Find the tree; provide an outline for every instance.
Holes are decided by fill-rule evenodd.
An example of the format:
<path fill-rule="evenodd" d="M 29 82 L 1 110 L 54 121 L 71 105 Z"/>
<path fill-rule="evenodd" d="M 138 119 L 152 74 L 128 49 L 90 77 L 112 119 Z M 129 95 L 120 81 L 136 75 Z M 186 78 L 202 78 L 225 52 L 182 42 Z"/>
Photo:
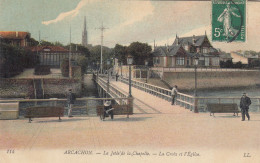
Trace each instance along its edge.
<path fill-rule="evenodd" d="M 82 44 L 77 44 L 71 43 L 71 50 L 74 51 L 78 51 L 82 53 L 85 57 L 90 57 L 90 52 L 88 48 L 81 45 Z M 67 45 L 65 48 L 69 50 L 70 49 L 70 45 Z"/>
<path fill-rule="evenodd" d="M 134 42 L 130 44 L 127 48 L 127 53 L 132 55 L 134 59 L 134 63 L 132 64 L 139 65 L 144 65 L 145 63 L 145 61 L 147 58 L 148 60 L 151 55 L 152 48 L 146 43 Z"/>
<path fill-rule="evenodd" d="M 0 56 L 0 61 L 1 59 L 0 66 L 0 76 L 6 78 L 11 77 L 17 75 L 22 72 L 24 67 L 23 66 L 23 59 L 24 59 L 21 53 L 21 52 L 20 48 L 12 46 L 13 45 L 4 44 L 0 44 L 1 51 Z"/>
<path fill-rule="evenodd" d="M 64 45 L 58 41 L 54 42 L 56 43 L 52 43 L 53 45 L 58 46 L 64 47 Z"/>
<path fill-rule="evenodd" d="M 253 60 L 250 64 L 249 66 L 253 68 L 257 68 L 255 67 L 260 68 L 260 60 Z"/>
<path fill-rule="evenodd" d="M 88 68 L 88 62 L 87 57 L 83 56 L 78 56 L 77 60 L 76 60 L 78 64 L 81 68 L 82 75 L 83 74 L 87 71 L 86 70 L 87 66 Z"/>
<path fill-rule="evenodd" d="M 90 62 L 92 63 L 92 67 L 98 60 L 100 63 L 101 58 L 100 60 L 101 54 L 101 46 L 99 45 L 95 46 L 93 46 L 90 50 Z M 114 57 L 114 53 L 113 49 L 111 49 L 107 47 L 103 46 L 103 50 L 102 57 L 103 66 L 106 66 L 106 61 L 109 60 L 107 59 L 112 60 L 110 59 Z M 107 67 L 102 67 L 105 68 Z"/>
<path fill-rule="evenodd" d="M 67 77 L 69 77 L 69 58 L 65 58 L 65 60 L 64 58 L 60 66 L 61 71 L 62 75 L 62 76 Z"/>
<path fill-rule="evenodd" d="M 235 65 L 234 63 L 234 68 L 243 68 L 242 62 L 241 61 L 237 62 Z"/>
<path fill-rule="evenodd" d="M 118 61 L 123 63 L 124 65 L 128 63 L 125 62 L 127 62 L 127 58 L 126 60 L 127 56 L 127 47 L 119 44 L 116 44 L 114 48 L 114 52 L 115 56 L 118 60 Z"/>
<path fill-rule="evenodd" d="M 54 46 L 54 43 L 44 40 L 41 40 L 40 43 L 42 46 Z"/>

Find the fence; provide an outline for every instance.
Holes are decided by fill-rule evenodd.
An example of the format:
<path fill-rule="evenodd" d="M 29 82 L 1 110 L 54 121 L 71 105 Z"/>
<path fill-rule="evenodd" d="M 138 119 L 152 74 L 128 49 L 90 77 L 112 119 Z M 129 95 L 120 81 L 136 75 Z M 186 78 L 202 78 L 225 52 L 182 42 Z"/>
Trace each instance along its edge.
<path fill-rule="evenodd" d="M 194 68 L 190 67 L 192 68 L 186 68 L 170 67 L 153 67 L 149 69 L 154 71 L 161 72 L 193 72 L 194 70 Z M 228 72 L 241 71 L 260 71 L 258 70 L 241 69 L 223 68 L 203 67 L 198 67 L 197 70 L 199 72 L 203 72 L 216 71 L 221 72 L 226 71 L 226 72 L 230 71 Z"/>
<path fill-rule="evenodd" d="M 203 112 L 201 111 L 206 111 L 206 104 L 209 103 L 237 103 L 239 106 L 240 98 L 242 97 L 197 97 L 190 95 L 178 92 L 176 100 L 177 105 L 179 105 L 187 109 L 190 109 L 191 111 L 195 111 L 195 108 L 198 108 L 198 111 Z M 135 80 L 132 80 L 132 86 L 136 88 L 144 91 L 160 98 L 167 100 L 167 101 L 171 101 L 172 97 L 171 96 L 171 90 L 156 86 L 139 81 Z M 256 111 L 260 111 L 260 97 L 252 97 L 251 100 L 252 100 L 252 104 L 251 106 L 252 110 Z M 121 82 L 128 84 L 129 84 L 129 79 L 124 77 L 121 77 Z"/>

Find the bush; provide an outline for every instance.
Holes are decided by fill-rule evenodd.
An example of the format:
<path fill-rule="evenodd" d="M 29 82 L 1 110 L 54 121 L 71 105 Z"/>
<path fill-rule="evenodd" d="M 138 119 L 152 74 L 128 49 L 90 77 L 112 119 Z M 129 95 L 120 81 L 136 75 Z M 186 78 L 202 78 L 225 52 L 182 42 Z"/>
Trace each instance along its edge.
<path fill-rule="evenodd" d="M 61 71 L 63 77 L 69 77 L 69 60 L 70 59 L 67 58 L 63 59 L 63 60 L 60 67 Z"/>
<path fill-rule="evenodd" d="M 86 57 L 84 56 L 78 56 L 77 60 L 76 60 L 78 65 L 81 67 L 81 72 L 83 75 L 86 71 L 86 69 L 88 65 L 88 61 Z"/>
<path fill-rule="evenodd" d="M 23 66 L 22 62 L 23 56 L 22 58 L 21 52 L 18 48 L 5 44 L 0 44 L 0 61 L 1 59 L 0 66 L 0 77 L 8 78 L 19 74 L 23 71 Z"/>
<path fill-rule="evenodd" d="M 34 70 L 34 74 L 37 75 L 47 75 L 51 73 L 50 68 L 50 66 L 46 65 L 37 65 Z"/>

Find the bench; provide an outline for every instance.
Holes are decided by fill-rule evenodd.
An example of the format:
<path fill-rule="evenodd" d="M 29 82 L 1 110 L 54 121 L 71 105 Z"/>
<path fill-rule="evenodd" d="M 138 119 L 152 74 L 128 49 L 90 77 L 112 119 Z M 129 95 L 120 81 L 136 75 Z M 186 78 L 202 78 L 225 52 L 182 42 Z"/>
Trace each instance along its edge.
<path fill-rule="evenodd" d="M 18 119 L 19 117 L 19 102 L 14 102 L 16 103 L 0 103 L 0 119 L 3 120 Z"/>
<path fill-rule="evenodd" d="M 210 113 L 210 117 L 211 116 L 212 112 L 214 117 L 214 113 L 234 113 L 234 117 L 236 112 L 237 116 L 238 116 L 238 114 L 239 112 L 237 104 L 233 103 L 217 104 L 219 103 L 208 103 L 207 105 L 207 109 Z"/>
<path fill-rule="evenodd" d="M 52 117 L 59 117 L 59 121 L 61 121 L 61 118 L 60 117 L 64 116 L 64 107 L 62 106 L 35 106 L 37 107 L 32 107 L 26 108 L 26 112 L 24 117 L 27 118 L 29 118 L 29 123 L 31 123 L 32 119 L 30 118 L 35 118 Z"/>
<path fill-rule="evenodd" d="M 128 118 L 130 117 L 128 116 L 133 114 L 133 110 L 128 108 L 130 107 L 127 105 L 112 105 L 112 108 L 114 108 L 113 113 L 115 115 L 127 115 L 127 119 Z M 103 114 L 104 109 L 104 105 L 98 105 L 96 108 L 97 116 L 101 116 L 99 115 Z"/>

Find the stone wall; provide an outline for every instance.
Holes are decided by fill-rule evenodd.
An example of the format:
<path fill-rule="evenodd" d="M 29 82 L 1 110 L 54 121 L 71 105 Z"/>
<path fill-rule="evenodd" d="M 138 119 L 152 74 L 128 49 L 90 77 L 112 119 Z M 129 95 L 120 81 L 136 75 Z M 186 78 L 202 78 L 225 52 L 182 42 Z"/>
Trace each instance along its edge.
<path fill-rule="evenodd" d="M 198 72 L 197 75 L 197 83 L 198 89 L 210 89 L 229 88 L 250 87 L 254 87 L 260 84 L 260 71 L 246 71 L 224 72 L 212 72 L 208 71 L 210 72 Z M 168 84 L 172 86 L 176 85 L 178 86 L 180 90 L 190 90 L 194 89 L 195 85 L 195 73 L 193 72 L 165 72 L 163 76 L 163 80 L 167 82 Z"/>
<path fill-rule="evenodd" d="M 73 93 L 74 93 L 79 97 L 81 94 L 82 89 L 81 80 L 71 79 L 43 79 L 43 84 L 45 97 L 65 97 L 68 90 L 69 89 L 71 88 Z"/>
<path fill-rule="evenodd" d="M 33 79 L 0 79 L 0 98 L 34 98 L 34 90 Z M 82 87 L 81 80 L 75 79 L 42 79 L 43 81 L 43 85 L 45 98 L 58 97 L 65 97 L 66 94 L 69 88 L 71 88 L 75 94 L 79 97 L 81 95 Z"/>
<path fill-rule="evenodd" d="M 32 79 L 0 79 L 0 98 L 26 98 L 30 97 L 33 98 L 34 96 L 34 90 L 33 83 Z"/>

